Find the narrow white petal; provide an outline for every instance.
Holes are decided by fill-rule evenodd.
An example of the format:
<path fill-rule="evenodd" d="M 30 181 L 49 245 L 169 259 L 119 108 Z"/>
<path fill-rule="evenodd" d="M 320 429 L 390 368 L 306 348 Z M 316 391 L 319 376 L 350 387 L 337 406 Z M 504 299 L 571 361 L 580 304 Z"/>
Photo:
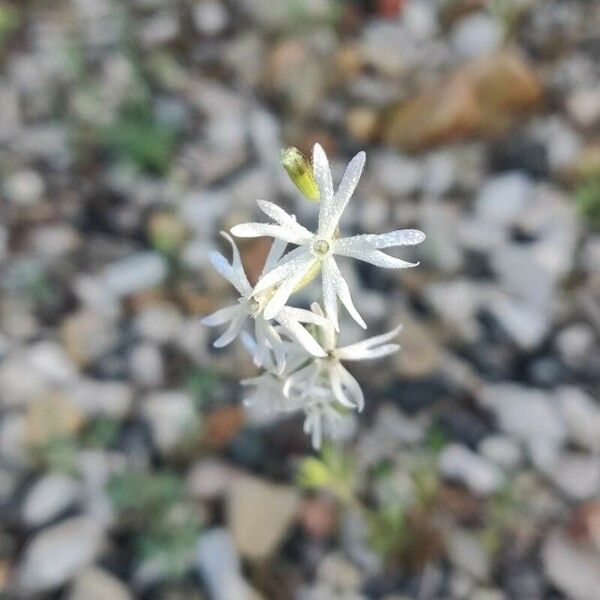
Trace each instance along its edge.
<path fill-rule="evenodd" d="M 347 167 L 340 185 L 331 203 L 327 206 L 322 206 L 319 217 L 319 236 L 328 238 L 332 236 L 347 205 L 357 185 L 362 173 L 365 164 L 366 156 L 364 152 L 359 152 L 352 160 Z"/>
<path fill-rule="evenodd" d="M 337 322 L 337 306 L 333 307 L 335 303 L 331 297 L 331 287 L 337 296 L 353 318 L 362 328 L 367 329 L 366 324 L 353 304 L 348 284 L 341 273 L 333 257 L 329 257 L 324 261 L 322 274 L 324 303 L 327 315 L 332 321 L 337 332 L 339 332 L 339 325 Z"/>
<path fill-rule="evenodd" d="M 320 203 L 322 207 L 324 202 L 328 205 L 333 198 L 333 184 L 331 172 L 328 159 L 321 145 L 317 143 L 313 148 L 313 170 L 316 182 L 320 192 Z"/>
<path fill-rule="evenodd" d="M 378 346 L 385 344 L 395 338 L 402 328 L 401 324 L 394 329 L 383 334 L 366 339 L 351 345 L 346 346 L 337 350 L 337 355 L 340 359 L 347 360 L 361 360 L 367 357 L 367 354 Z"/>
<path fill-rule="evenodd" d="M 295 229 L 290 227 L 267 223 L 245 223 L 234 226 L 230 229 L 231 233 L 238 237 L 250 238 L 259 237 L 272 237 L 280 239 L 284 241 L 296 244 L 301 244 L 307 241 L 306 235 L 300 233 Z"/>
<path fill-rule="evenodd" d="M 261 273 L 261 277 L 274 268 L 283 255 L 284 252 L 287 246 L 287 242 L 286 241 L 275 238 L 272 243 L 264 265 Z"/>
<path fill-rule="evenodd" d="M 285 278 L 279 285 L 277 290 L 266 306 L 263 312 L 264 318 L 268 320 L 275 318 L 285 305 L 296 286 L 308 271 L 311 267 L 315 259 L 307 253 L 302 258 L 298 259 L 298 263 L 296 269 Z"/>
<path fill-rule="evenodd" d="M 213 346 L 217 348 L 221 348 L 227 345 L 236 338 L 242 329 L 246 320 L 246 315 L 240 315 L 232 320 L 228 328 L 223 335 L 218 338 L 214 343 Z"/>
<path fill-rule="evenodd" d="M 240 315 L 244 310 L 244 306 L 241 304 L 234 305 L 222 308 L 207 316 L 202 319 L 201 323 L 209 327 L 221 325 L 233 319 L 236 315 Z"/>
<path fill-rule="evenodd" d="M 310 354 L 316 357 L 325 357 L 326 353 L 311 334 L 298 322 L 290 319 L 284 323 L 285 326 L 301 346 Z"/>
<path fill-rule="evenodd" d="M 402 230 L 396 230 L 383 234 L 376 234 L 378 235 L 369 234 L 365 235 L 374 246 L 379 249 L 397 246 L 410 246 L 419 244 L 425 240 L 426 236 L 422 231 L 414 229 L 406 229 Z"/>
<path fill-rule="evenodd" d="M 307 229 L 298 223 L 297 222 L 295 216 L 288 214 L 284 209 L 273 203 L 262 200 L 256 200 L 261 210 L 280 225 L 289 229 L 296 231 L 298 235 L 308 239 L 312 238 L 313 234 Z"/>
<path fill-rule="evenodd" d="M 241 272 L 233 267 L 222 254 L 216 251 L 210 251 L 208 255 L 211 263 L 217 272 L 233 285 L 240 294 L 245 295 L 247 294 L 249 289 L 251 289 L 243 272 L 243 268 Z"/>
<path fill-rule="evenodd" d="M 276 329 L 269 323 L 263 320 L 265 330 L 265 334 L 268 340 L 274 355 L 277 374 L 281 374 L 284 370 L 286 365 L 286 352 L 284 343 Z"/>
<path fill-rule="evenodd" d="M 364 395 L 356 379 L 339 363 L 332 366 L 330 370 L 330 381 L 333 393 L 337 400 L 343 405 L 350 408 L 356 408 L 359 412 L 363 410 L 364 406 Z"/>
<path fill-rule="evenodd" d="M 231 236 L 226 231 L 221 231 L 221 236 L 228 241 L 232 250 L 232 270 L 236 278 L 236 282 L 232 282 L 233 284 L 240 293 L 246 296 L 250 294 L 252 288 L 246 276 L 238 248 Z"/>
<path fill-rule="evenodd" d="M 255 329 L 256 347 L 253 356 L 253 362 L 258 367 L 262 367 L 268 354 L 269 350 L 265 333 L 264 322 L 262 319 L 255 319 Z"/>
<path fill-rule="evenodd" d="M 288 377 L 285 382 L 283 388 L 283 392 L 286 397 L 290 397 L 292 390 L 297 387 L 306 388 L 308 383 L 314 381 L 317 373 L 317 367 L 312 361 L 311 363 L 300 369 Z"/>
<path fill-rule="evenodd" d="M 417 266 L 420 263 L 412 263 L 387 255 L 376 248 L 367 235 L 360 235 L 336 240 L 334 250 L 335 254 L 351 257 L 384 268 L 405 268 Z"/>
<path fill-rule="evenodd" d="M 292 319 L 302 323 L 309 323 L 321 326 L 325 326 L 328 322 L 321 312 L 319 313 L 309 311 L 309 310 L 292 307 L 284 307 L 278 316 L 279 321 L 284 323 L 283 319 L 287 320 Z"/>
<path fill-rule="evenodd" d="M 343 354 L 338 353 L 338 357 L 343 360 L 349 361 L 356 360 L 371 360 L 384 357 L 392 354 L 396 352 L 400 349 L 400 345 L 392 343 L 386 344 L 373 348 L 366 348 L 359 352 L 349 353 L 344 352 Z"/>
<path fill-rule="evenodd" d="M 305 263 L 308 258 L 314 260 L 307 249 L 301 246 L 288 253 L 281 261 L 278 266 L 263 275 L 259 280 L 254 289 L 253 296 L 271 287 L 286 278 L 289 274 L 294 272 L 299 266 Z"/>

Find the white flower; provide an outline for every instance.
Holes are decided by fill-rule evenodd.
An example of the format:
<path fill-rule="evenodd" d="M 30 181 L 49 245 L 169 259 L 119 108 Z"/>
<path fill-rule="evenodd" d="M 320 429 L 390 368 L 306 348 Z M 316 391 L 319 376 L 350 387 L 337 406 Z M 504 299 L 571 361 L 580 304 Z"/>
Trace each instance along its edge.
<path fill-rule="evenodd" d="M 339 438 L 345 429 L 347 429 L 346 424 L 350 417 L 340 412 L 332 402 L 331 394 L 322 388 L 316 390 L 312 401 L 305 406 L 305 420 L 303 425 L 303 429 L 306 434 L 311 436 L 311 443 L 314 449 L 319 450 L 322 444 L 323 434 L 334 439 Z"/>
<path fill-rule="evenodd" d="M 260 209 L 277 223 L 246 223 L 232 227 L 231 232 L 238 237 L 253 237 L 270 236 L 299 246 L 282 258 L 274 268 L 264 272 L 254 289 L 254 297 L 277 285 L 276 291 L 269 299 L 264 309 L 265 319 L 276 318 L 296 286 L 316 263 L 320 263 L 322 272 L 322 293 L 326 315 L 332 322 L 335 330 L 339 332 L 337 298 L 341 301 L 353 318 L 364 328 L 367 326 L 353 304 L 348 285 L 340 271 L 335 259 L 336 255 L 352 257 L 383 268 L 400 268 L 413 267 L 418 265 L 385 254 L 381 249 L 398 246 L 419 244 L 426 236 L 419 230 L 397 230 L 381 235 L 365 234 L 342 238 L 336 237 L 336 231 L 340 218 L 358 183 L 365 163 L 365 152 L 359 152 L 349 164 L 337 191 L 334 195 L 332 178 L 327 157 L 320 144 L 315 144 L 313 151 L 313 166 L 316 181 L 320 191 L 320 203 L 317 232 L 313 233 L 298 223 L 295 218 L 273 203 L 261 200 L 257 201 Z"/>
<path fill-rule="evenodd" d="M 342 405 L 349 408 L 356 408 L 360 413 L 364 406 L 364 395 L 358 382 L 343 365 L 341 361 L 371 360 L 389 355 L 397 351 L 401 347 L 394 343 L 388 343 L 401 331 L 401 325 L 389 332 L 360 342 L 339 348 L 336 347 L 336 335 L 331 323 L 327 322 L 321 329 L 323 333 L 322 344 L 327 353 L 327 358 L 312 358 L 310 363 L 289 376 L 284 386 L 284 394 L 294 396 L 301 390 L 308 390 L 326 387 L 330 390 L 337 401 Z M 319 304 L 313 303 L 312 308 L 315 313 L 322 314 Z"/>
<path fill-rule="evenodd" d="M 216 326 L 229 323 L 228 329 L 213 343 L 215 347 L 220 348 L 227 345 L 236 338 L 243 328 L 248 318 L 254 319 L 256 343 L 253 359 L 257 366 L 262 366 L 270 350 L 274 353 L 278 371 L 282 371 L 285 365 L 285 347 L 277 329 L 264 317 L 263 310 L 275 292 L 275 289 L 263 289 L 259 295 L 252 288 L 245 274 L 238 249 L 235 243 L 227 233 L 221 232 L 231 245 L 233 256 L 231 265 L 223 255 L 215 251 L 211 252 L 209 256 L 214 268 L 233 285 L 240 294 L 237 304 L 220 309 L 202 320 L 203 324 L 210 326 Z M 313 337 L 300 323 L 310 323 L 323 326 L 326 321 L 322 316 L 303 309 L 282 306 L 272 317 L 279 323 L 312 355 L 324 357 L 325 353 Z M 285 249 L 286 243 L 276 239 L 273 243 L 263 269 L 263 274 L 267 273 L 279 260 Z"/>

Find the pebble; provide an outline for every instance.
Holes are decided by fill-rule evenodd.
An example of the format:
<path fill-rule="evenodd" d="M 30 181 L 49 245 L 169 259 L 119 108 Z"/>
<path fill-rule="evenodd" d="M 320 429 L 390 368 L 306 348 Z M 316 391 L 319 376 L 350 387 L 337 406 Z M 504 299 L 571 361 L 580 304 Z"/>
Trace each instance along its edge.
<path fill-rule="evenodd" d="M 483 55 L 491 53 L 499 48 L 503 37 L 503 33 L 502 28 L 498 20 L 487 14 L 481 12 L 470 14 L 463 18 L 455 24 L 452 30 L 450 39 L 453 47 L 461 58 L 477 58 Z"/>
<path fill-rule="evenodd" d="M 449 560 L 457 567 L 478 581 L 485 581 L 489 578 L 491 571 L 491 559 L 488 552 L 486 552 L 480 537 L 477 532 L 472 532 L 464 529 L 454 528 L 444 536 Z"/>
<path fill-rule="evenodd" d="M 53 520 L 76 502 L 79 495 L 79 485 L 72 477 L 59 473 L 50 473 L 37 480 L 28 492 L 21 506 L 21 519 L 28 527 L 37 527 Z"/>
<path fill-rule="evenodd" d="M 223 2 L 216 0 L 205 0 L 193 6 L 193 16 L 194 24 L 199 32 L 208 36 L 215 36 L 221 33 L 227 27 L 229 18 L 226 7 Z"/>
<path fill-rule="evenodd" d="M 82 310 L 67 317 L 61 325 L 61 336 L 67 353 L 74 363 L 81 366 L 87 366 L 112 350 L 118 342 L 118 334 L 113 321 L 106 318 L 102 313 L 98 314 L 90 310 Z"/>
<path fill-rule="evenodd" d="M 93 562 L 100 552 L 104 543 L 104 534 L 100 525 L 93 519 L 84 516 L 80 516 L 69 519 L 42 531 L 29 541 L 18 569 L 18 575 L 19 587 L 22 592 L 32 594 L 53 590 L 66 583 L 84 568 Z"/>
<path fill-rule="evenodd" d="M 161 284 L 168 274 L 168 268 L 165 258 L 154 252 L 146 251 L 134 254 L 110 264 L 105 268 L 103 276 L 104 282 L 112 293 L 118 296 L 125 296 L 133 293 L 140 292 Z"/>
<path fill-rule="evenodd" d="M 588 356 L 594 345 L 594 331 L 590 326 L 583 323 L 577 323 L 567 327 L 559 332 L 555 339 L 555 346 L 563 361 L 572 368 L 576 368 L 582 364 Z"/>
<path fill-rule="evenodd" d="M 571 441 L 578 446 L 594 452 L 600 452 L 600 404 L 580 388 L 573 386 L 565 386 L 556 390 L 556 394 Z"/>
<path fill-rule="evenodd" d="M 159 347 L 151 343 L 143 343 L 134 347 L 129 354 L 128 361 L 128 371 L 133 382 L 145 388 L 158 388 L 164 383 L 165 375 L 165 367 L 163 357 Z"/>
<path fill-rule="evenodd" d="M 198 418 L 192 397 L 183 391 L 162 391 L 149 394 L 143 401 L 141 411 L 143 416 L 150 426 L 155 445 L 163 453 L 168 453 L 174 450 L 184 439 L 186 435 L 194 433 Z"/>
<path fill-rule="evenodd" d="M 168 304 L 157 304 L 148 307 L 139 312 L 135 320 L 135 327 L 138 333 L 144 338 L 151 342 L 162 344 L 172 342 L 178 338 L 182 325 L 182 316 L 175 306 Z"/>
<path fill-rule="evenodd" d="M 290 486 L 276 485 L 261 479 L 244 475 L 235 478 L 230 487 L 227 497 L 227 521 L 232 534 L 235 546 L 243 557 L 253 560 L 263 560 L 271 556 L 281 543 L 296 516 L 299 505 L 299 499 L 296 489 Z"/>
<path fill-rule="evenodd" d="M 211 600 L 246 600 L 248 596 L 247 586 L 241 575 L 241 569 L 240 560 L 229 532 L 223 528 L 215 528 L 205 532 L 200 536 L 197 548 L 197 563 L 200 574 L 210 594 Z"/>
<path fill-rule="evenodd" d="M 551 463 L 543 465 L 541 469 L 550 480 L 568 497 L 576 501 L 592 499 L 600 496 L 600 455 L 587 455 L 570 451 L 563 453 Z"/>
<path fill-rule="evenodd" d="M 477 214 L 482 218 L 491 222 L 500 227 L 505 227 L 515 223 L 521 213 L 532 199 L 534 190 L 533 182 L 526 174 L 518 171 L 512 171 L 489 179 L 484 185 L 477 196 L 475 207 Z"/>
<path fill-rule="evenodd" d="M 593 88 L 585 88 L 573 91 L 567 99 L 566 106 L 570 117 L 576 124 L 583 128 L 591 128 L 600 122 L 600 90 Z"/>
<path fill-rule="evenodd" d="M 5 193 L 8 199 L 15 204 L 21 206 L 30 206 L 36 204 L 43 198 L 45 191 L 45 184 L 43 179 L 36 171 L 30 170 L 23 170 L 10 174 L 5 181 L 4 186 Z"/>
<path fill-rule="evenodd" d="M 542 556 L 544 571 L 552 583 L 568 597 L 573 600 L 598 600 L 600 587 L 600 558 L 597 554 L 578 547 L 560 531 L 554 531 L 545 539 L 542 551 Z"/>
<path fill-rule="evenodd" d="M 510 437 L 504 435 L 498 434 L 488 436 L 481 440 L 478 449 L 483 456 L 507 471 L 514 471 L 522 464 L 523 456 L 520 445 Z"/>
<path fill-rule="evenodd" d="M 401 195 L 408 195 L 412 194 L 418 190 L 422 183 L 424 175 L 424 169 L 423 164 L 419 161 L 395 152 L 389 151 L 376 154 L 372 159 L 373 164 L 373 168 L 376 174 L 377 181 L 387 192 L 396 196 Z"/>
<path fill-rule="evenodd" d="M 465 446 L 458 444 L 450 444 L 444 447 L 440 454 L 438 463 L 441 474 L 450 479 L 457 480 L 466 485 L 473 493 L 485 496 L 498 491 L 505 481 L 502 471 L 494 464 L 471 450 Z"/>
<path fill-rule="evenodd" d="M 82 413 L 89 417 L 103 416 L 107 417 L 122 418 L 128 414 L 133 400 L 133 390 L 127 383 L 118 381 L 103 381 L 86 378 L 80 380 L 69 388 L 68 393 Z"/>
<path fill-rule="evenodd" d="M 112 574 L 105 570 L 94 566 L 90 566 L 81 571 L 74 580 L 69 590 L 66 600 L 133 600 L 133 596 L 125 584 Z"/>
<path fill-rule="evenodd" d="M 233 472 L 227 465 L 215 459 L 209 458 L 200 461 L 194 464 L 188 473 L 186 479 L 186 486 L 191 495 L 202 500 L 211 501 L 223 496 L 228 490 L 233 480 Z"/>

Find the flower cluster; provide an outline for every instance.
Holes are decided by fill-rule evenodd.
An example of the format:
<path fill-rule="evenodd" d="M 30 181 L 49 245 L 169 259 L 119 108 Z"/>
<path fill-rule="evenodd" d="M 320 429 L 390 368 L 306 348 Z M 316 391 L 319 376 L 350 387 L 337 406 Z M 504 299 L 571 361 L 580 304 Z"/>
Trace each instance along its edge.
<path fill-rule="evenodd" d="M 241 382 L 249 390 L 245 403 L 258 403 L 268 411 L 289 412 L 301 410 L 305 413 L 305 432 L 311 435 L 313 447 L 320 447 L 323 435 L 334 436 L 347 410 L 354 409 L 361 411 L 364 405 L 364 395 L 358 382 L 344 366 L 346 362 L 380 358 L 397 351 L 400 347 L 392 342 L 401 328 L 348 346 L 338 347 L 340 324 L 338 301 L 362 328 L 368 327 L 353 303 L 349 287 L 337 264 L 337 257 L 349 257 L 384 268 L 399 269 L 418 265 L 391 256 L 381 250 L 396 246 L 417 245 L 425 239 L 424 233 L 414 229 L 397 230 L 378 235 L 366 234 L 342 237 L 337 225 L 359 181 L 365 162 L 365 152 L 358 153 L 349 164 L 339 186 L 335 192 L 327 157 L 321 145 L 315 144 L 312 165 L 293 153 L 294 164 L 283 164 L 299 188 L 309 198 L 320 202 L 317 229 L 314 233 L 298 223 L 295 217 L 271 202 L 257 200 L 258 206 L 273 222 L 235 225 L 230 231 L 234 236 L 243 238 L 268 236 L 274 239 L 259 280 L 253 288 L 245 275 L 238 248 L 229 234 L 221 232 L 232 248 L 232 263 L 218 252 L 211 252 L 210 259 L 216 270 L 233 285 L 239 294 L 238 303 L 217 311 L 202 321 L 209 326 L 229 325 L 214 343 L 215 347 L 224 347 L 240 334 L 256 365 L 264 370 L 259 376 Z M 288 306 L 291 295 L 320 272 L 323 304 L 313 303 L 310 310 Z M 254 320 L 254 338 L 243 330 L 247 320 Z M 286 253 L 288 243 L 297 246 Z"/>

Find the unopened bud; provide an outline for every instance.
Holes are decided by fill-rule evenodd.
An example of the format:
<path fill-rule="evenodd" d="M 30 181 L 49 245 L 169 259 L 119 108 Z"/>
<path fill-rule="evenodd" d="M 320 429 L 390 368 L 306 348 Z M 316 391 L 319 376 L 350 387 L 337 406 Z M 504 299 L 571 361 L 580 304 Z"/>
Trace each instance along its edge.
<path fill-rule="evenodd" d="M 296 147 L 290 147 L 282 151 L 282 164 L 292 181 L 305 197 L 312 201 L 319 201 L 320 197 L 320 193 L 315 181 L 312 167 L 310 163 Z"/>

